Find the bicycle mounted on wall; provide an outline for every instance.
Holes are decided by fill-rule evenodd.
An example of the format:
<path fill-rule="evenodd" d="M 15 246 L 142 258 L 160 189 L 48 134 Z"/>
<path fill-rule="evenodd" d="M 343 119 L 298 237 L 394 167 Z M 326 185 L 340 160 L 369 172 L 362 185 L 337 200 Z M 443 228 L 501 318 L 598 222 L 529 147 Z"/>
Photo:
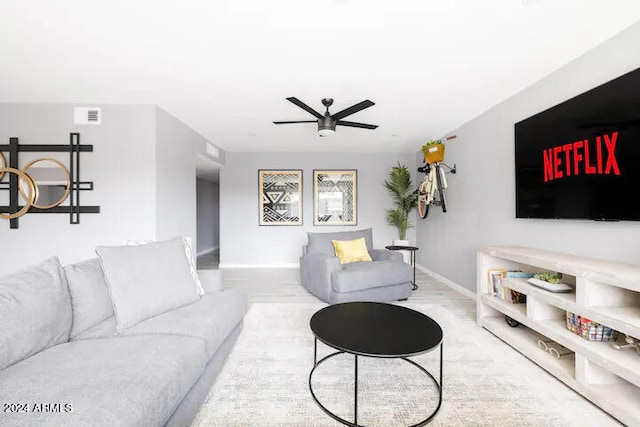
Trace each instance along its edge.
<path fill-rule="evenodd" d="M 457 135 L 453 135 L 434 141 L 429 142 L 422 147 L 425 159 L 425 165 L 418 168 L 417 171 L 426 175 L 420 184 L 418 190 L 418 212 L 421 218 L 427 218 L 430 205 L 440 206 L 443 212 L 446 212 L 445 190 L 447 186 L 446 174 L 451 173 L 455 174 L 457 172 L 455 163 L 452 167 L 443 162 L 444 158 L 444 142 L 455 139 Z"/>

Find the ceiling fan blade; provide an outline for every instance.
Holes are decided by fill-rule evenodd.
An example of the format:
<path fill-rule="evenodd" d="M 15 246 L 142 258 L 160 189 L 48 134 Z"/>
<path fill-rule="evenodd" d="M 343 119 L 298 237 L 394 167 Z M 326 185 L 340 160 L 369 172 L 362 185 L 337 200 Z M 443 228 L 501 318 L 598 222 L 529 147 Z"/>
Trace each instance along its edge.
<path fill-rule="evenodd" d="M 309 120 L 305 121 L 276 121 L 272 122 L 275 124 L 286 124 L 305 123 L 317 123 L 317 120 Z"/>
<path fill-rule="evenodd" d="M 339 120 L 336 124 L 339 125 L 351 127 L 361 128 L 370 129 L 375 129 L 379 126 L 378 125 L 374 125 L 361 123 L 346 121 Z"/>
<path fill-rule="evenodd" d="M 319 113 L 298 99 L 294 97 L 288 97 L 286 99 L 301 108 L 318 118 L 322 118 L 323 116 Z"/>
<path fill-rule="evenodd" d="M 339 120 L 345 117 L 353 114 L 364 109 L 375 105 L 375 103 L 369 100 L 366 100 L 361 102 L 343 110 L 331 115 L 331 118 L 335 120 Z"/>

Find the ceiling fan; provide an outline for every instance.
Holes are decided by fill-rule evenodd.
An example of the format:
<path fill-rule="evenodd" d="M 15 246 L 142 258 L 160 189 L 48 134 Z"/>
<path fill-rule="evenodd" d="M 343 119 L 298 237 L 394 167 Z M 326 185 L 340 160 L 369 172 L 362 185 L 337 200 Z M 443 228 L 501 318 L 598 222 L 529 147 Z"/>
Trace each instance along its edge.
<path fill-rule="evenodd" d="M 317 118 L 317 120 L 287 121 L 273 121 L 274 124 L 312 123 L 317 123 L 319 136 L 323 137 L 335 134 L 337 125 L 368 129 L 377 129 L 377 125 L 366 124 L 342 120 L 343 118 L 367 108 L 376 104 L 370 100 L 366 100 L 333 114 L 329 114 L 329 108 L 333 103 L 333 99 L 329 98 L 322 99 L 322 103 L 326 108 L 324 115 L 316 111 L 295 97 L 288 97 L 287 100 L 308 112 Z"/>

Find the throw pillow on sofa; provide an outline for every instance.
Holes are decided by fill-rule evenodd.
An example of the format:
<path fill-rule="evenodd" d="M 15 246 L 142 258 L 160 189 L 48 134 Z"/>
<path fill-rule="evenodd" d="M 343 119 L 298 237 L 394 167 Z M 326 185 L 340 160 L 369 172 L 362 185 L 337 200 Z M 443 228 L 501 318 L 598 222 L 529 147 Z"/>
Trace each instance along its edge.
<path fill-rule="evenodd" d="M 72 313 L 69 293 L 62 268 L 57 257 L 52 257 L 39 264 L 33 266 L 12 275 L 0 278 L 0 370 L 54 345 L 68 341 L 72 322 Z"/>
<path fill-rule="evenodd" d="M 307 251 L 311 253 L 321 253 L 332 256 L 336 254 L 331 240 L 352 240 L 364 237 L 367 250 L 373 249 L 372 228 L 367 228 L 367 229 L 338 232 L 307 232 L 308 240 Z"/>
<path fill-rule="evenodd" d="M 196 263 L 193 255 L 192 242 L 191 238 L 187 237 L 181 237 L 184 248 L 185 255 L 189 263 L 190 271 L 199 294 L 202 295 L 205 293 L 204 288 L 198 276 Z M 128 239 L 123 241 L 123 245 L 137 245 L 150 243 L 155 241 L 146 239 L 130 240 Z"/>
<path fill-rule="evenodd" d="M 70 340 L 93 338 L 100 338 L 114 336 L 116 331 L 113 306 L 99 258 L 94 258 L 73 264 L 64 266 L 64 271 L 70 292 L 73 317 L 70 335 Z"/>
<path fill-rule="evenodd" d="M 100 258 L 116 316 L 118 333 L 148 318 L 197 301 L 200 297 L 192 278 L 188 262 L 184 254 L 184 247 L 180 237 L 170 240 L 132 246 L 97 247 L 96 251 Z"/>
<path fill-rule="evenodd" d="M 367 249 L 364 237 L 356 239 L 344 241 L 340 240 L 333 240 L 331 241 L 335 250 L 335 253 L 341 264 L 365 261 L 371 262 L 372 260 Z"/>

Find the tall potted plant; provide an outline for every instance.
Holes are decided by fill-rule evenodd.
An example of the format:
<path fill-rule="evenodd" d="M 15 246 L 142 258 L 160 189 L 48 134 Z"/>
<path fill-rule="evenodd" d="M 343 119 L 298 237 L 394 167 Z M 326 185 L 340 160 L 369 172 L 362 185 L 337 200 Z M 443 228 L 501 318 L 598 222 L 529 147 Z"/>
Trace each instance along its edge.
<path fill-rule="evenodd" d="M 418 189 L 413 187 L 410 172 L 406 166 L 398 162 L 397 166 L 393 166 L 389 172 L 388 179 L 384 181 L 384 185 L 391 194 L 394 200 L 395 208 L 386 210 L 386 219 L 389 225 L 397 226 L 399 237 L 402 242 L 393 242 L 399 245 L 408 245 L 406 238 L 406 231 L 413 226 L 409 221 L 408 217 L 410 212 L 417 207 L 418 201 Z"/>

